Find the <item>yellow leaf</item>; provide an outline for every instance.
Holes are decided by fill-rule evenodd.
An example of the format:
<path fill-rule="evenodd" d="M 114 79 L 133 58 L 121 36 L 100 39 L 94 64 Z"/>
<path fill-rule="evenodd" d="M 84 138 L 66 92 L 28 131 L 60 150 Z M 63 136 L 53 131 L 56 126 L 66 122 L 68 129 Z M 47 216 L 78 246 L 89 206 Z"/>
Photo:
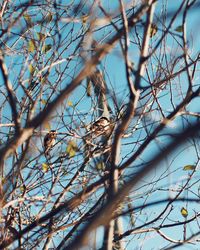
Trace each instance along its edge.
<path fill-rule="evenodd" d="M 152 23 L 151 25 L 150 32 L 150 37 L 156 36 L 154 35 L 157 33 L 158 29 L 156 24 Z"/>
<path fill-rule="evenodd" d="M 188 165 L 184 166 L 183 170 L 187 171 L 190 170 L 195 170 L 196 166 L 194 165 Z"/>
<path fill-rule="evenodd" d="M 182 215 L 185 219 L 188 215 L 188 212 L 186 208 L 182 207 L 181 212 Z"/>
<path fill-rule="evenodd" d="M 44 77 L 41 77 L 40 80 L 42 84 L 45 84 L 46 80 Z"/>
<path fill-rule="evenodd" d="M 43 99 L 42 98 L 41 103 L 44 105 L 46 105 L 47 101 Z"/>
<path fill-rule="evenodd" d="M 24 18 L 28 25 L 32 24 L 31 23 L 31 19 L 30 15 L 28 15 L 27 13 L 23 15 Z"/>
<path fill-rule="evenodd" d="M 48 121 L 44 123 L 44 128 L 48 130 L 51 130 L 51 126 L 49 122 Z"/>
<path fill-rule="evenodd" d="M 31 39 L 28 44 L 28 51 L 32 53 L 33 52 L 35 51 L 35 41 L 32 39 Z"/>
<path fill-rule="evenodd" d="M 51 44 L 47 44 L 42 47 L 42 52 L 46 53 L 47 52 L 52 48 L 52 45 Z"/>
<path fill-rule="evenodd" d="M 82 23 L 85 24 L 87 21 L 89 17 L 89 15 L 83 15 L 81 18 Z"/>
<path fill-rule="evenodd" d="M 68 106 L 72 107 L 73 105 L 72 101 L 68 101 L 67 104 Z"/>
<path fill-rule="evenodd" d="M 87 84 L 86 88 L 87 96 L 90 97 L 91 95 L 92 90 L 92 86 L 91 82 L 89 78 L 87 78 Z"/>
<path fill-rule="evenodd" d="M 31 63 L 28 67 L 31 75 L 33 75 L 36 69 Z"/>
<path fill-rule="evenodd" d="M 183 26 L 181 25 L 179 26 L 174 30 L 180 33 L 183 32 Z"/>
<path fill-rule="evenodd" d="M 49 167 L 47 163 L 42 163 L 42 171 L 46 173 L 48 171 Z"/>
<path fill-rule="evenodd" d="M 68 145 L 66 149 L 67 155 L 68 153 L 69 158 L 71 158 L 75 156 L 77 151 L 78 151 L 78 147 L 75 141 L 71 140 L 68 142 Z"/>

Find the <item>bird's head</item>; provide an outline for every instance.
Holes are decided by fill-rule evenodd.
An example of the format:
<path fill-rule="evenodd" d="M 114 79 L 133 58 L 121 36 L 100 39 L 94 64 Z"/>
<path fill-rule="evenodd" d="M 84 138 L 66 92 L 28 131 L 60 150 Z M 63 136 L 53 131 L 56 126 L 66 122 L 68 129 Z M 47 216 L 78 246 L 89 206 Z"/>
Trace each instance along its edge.
<path fill-rule="evenodd" d="M 101 117 L 97 122 L 101 124 L 103 126 L 107 126 L 110 122 L 108 118 L 106 117 Z"/>
<path fill-rule="evenodd" d="M 52 130 L 48 133 L 53 137 L 55 137 L 57 135 L 57 131 L 56 130 Z"/>

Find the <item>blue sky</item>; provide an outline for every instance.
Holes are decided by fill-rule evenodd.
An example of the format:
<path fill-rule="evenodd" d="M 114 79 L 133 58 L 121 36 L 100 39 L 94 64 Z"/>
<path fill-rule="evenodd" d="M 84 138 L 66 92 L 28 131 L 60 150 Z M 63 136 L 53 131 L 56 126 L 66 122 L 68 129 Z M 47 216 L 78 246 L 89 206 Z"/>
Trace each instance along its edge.
<path fill-rule="evenodd" d="M 169 186 L 176 190 L 183 185 L 188 177 L 189 172 L 182 170 L 185 165 L 197 163 L 197 156 L 191 139 L 186 145 L 182 146 L 160 163 L 161 166 L 140 182 L 143 183 L 149 183 L 149 185 L 139 189 L 132 195 L 136 197 L 133 204 L 141 204 L 146 201 L 150 202 L 165 197 L 173 196 L 177 192 L 168 190 Z M 110 54 L 106 56 L 99 67 L 103 71 L 107 82 L 109 86 L 109 97 L 113 98 L 113 90 L 117 94 L 119 106 L 128 102 L 128 89 L 125 74 L 125 68 L 124 61 L 121 54 L 119 45 L 117 45 Z M 65 122 L 70 128 L 77 129 L 80 125 L 80 118 L 84 119 L 85 124 L 89 123 L 93 118 L 93 116 L 98 117 L 98 111 L 91 106 L 95 103 L 91 99 L 85 96 L 86 87 L 84 82 L 72 94 L 61 107 L 56 110 L 57 114 L 64 112 L 66 116 Z M 163 131 L 163 135 L 158 137 L 130 167 L 126 173 L 127 175 L 137 171 L 137 166 L 148 162 L 154 152 L 159 150 L 171 139 L 166 135 L 178 131 L 188 123 L 188 118 L 183 119 L 177 118 L 172 124 Z M 23 80 L 30 79 L 30 73 L 28 70 L 28 65 L 35 65 L 34 59 L 31 53 L 21 55 L 17 54 L 13 55 L 9 55 L 6 59 L 6 63 L 9 70 L 9 76 L 10 80 L 13 84 L 17 84 L 19 79 L 18 74 L 24 67 Z M 160 94 L 159 102 L 166 116 L 173 108 L 169 98 L 172 98 L 175 105 L 179 103 L 187 88 L 186 77 L 184 74 L 181 79 L 177 78 L 173 79 L 171 85 L 176 90 L 173 96 L 169 95 L 170 85 Z M 60 64 L 61 71 L 68 65 L 69 69 L 60 79 L 56 72 L 56 67 L 51 70 L 49 81 L 53 83 L 61 82 L 58 91 L 68 85 L 81 68 L 81 60 L 77 55 L 73 55 L 73 59 L 70 63 L 66 62 Z M 131 138 L 123 139 L 122 143 L 123 147 L 121 158 L 125 159 L 135 150 L 134 146 L 138 138 L 145 138 L 148 134 L 141 129 L 146 122 L 153 122 L 157 119 L 161 118 L 161 113 L 156 110 L 141 121 L 138 129 Z M 76 24 L 60 24 L 64 27 L 61 35 L 61 46 L 64 51 L 58 60 L 67 59 L 72 53 L 79 42 L 70 43 L 70 39 L 75 37 L 82 23 Z M 199 25 L 199 12 L 191 12 L 187 20 L 187 33 L 190 55 L 195 56 L 199 53 L 199 33 L 196 31 Z M 138 235 L 127 245 L 127 250 L 132 250 L 137 245 L 146 250 L 155 249 L 155 241 L 159 249 L 166 245 L 166 241 L 155 233 L 149 233 L 146 235 Z M 187 206 L 188 210 L 190 216 L 194 215 L 194 211 L 198 211 L 196 204 L 188 204 L 176 203 L 171 214 L 165 221 L 169 223 L 172 220 L 185 220 L 181 216 L 180 212 L 182 205 Z M 175 53 L 181 53 L 180 48 L 174 40 L 172 36 L 168 35 L 166 41 L 166 56 L 169 62 Z M 155 217 L 165 205 L 161 205 L 153 208 L 146 209 L 143 214 L 138 214 L 138 225 L 148 219 L 149 220 Z M 137 46 L 131 44 L 130 53 L 130 60 L 137 66 L 139 53 Z M 163 230 L 170 237 L 178 239 L 182 231 L 182 227 L 177 228 Z M 51 123 L 51 128 L 58 128 L 60 132 L 67 132 L 59 118 L 54 118 Z M 106 37 L 105 41 L 111 36 L 109 32 L 113 27 L 108 27 L 95 35 L 94 38 Z M 53 48 L 49 52 L 42 56 L 41 68 L 48 64 L 53 54 Z M 182 18 L 180 15 L 173 24 L 171 32 L 176 35 L 176 39 L 180 41 L 179 34 L 174 30 L 181 24 Z M 154 57 L 151 62 L 153 66 L 149 66 L 150 77 L 153 79 L 153 75 L 158 68 L 157 64 L 158 60 Z M 51 101 L 58 94 L 51 89 L 47 89 L 45 94 L 41 96 L 41 100 L 47 100 L 52 93 Z M 119 2 L 104 1 L 105 8 L 109 11 L 115 10 Z M 199 112 L 199 100 L 195 100 L 187 107 L 191 111 Z M 36 38 L 36 32 L 42 32 L 39 27 L 35 26 L 31 32 L 27 32 L 27 40 L 31 38 Z M 199 179 L 199 170 L 197 170 L 192 180 L 194 193 L 198 191 L 198 183 L 194 183 Z M 162 33 L 162 26 L 158 23 L 159 30 L 155 36 L 151 40 L 151 44 L 155 45 Z M 30 163 L 30 167 L 34 170 L 35 166 L 39 167 L 46 160 L 42 156 L 38 161 Z M 178 0 L 169 2 L 167 7 L 169 11 L 177 7 L 182 1 Z M 156 13 L 158 17 L 162 14 L 161 10 L 163 2 L 159 0 L 156 9 Z M 26 52 L 27 41 L 23 40 L 16 43 L 15 49 L 19 48 L 23 45 Z M 10 107 L 5 107 L 4 112 L 5 117 L 1 122 L 8 122 L 7 118 L 10 111 Z M 66 139 L 62 145 L 58 145 L 55 152 L 65 148 L 69 139 Z M 180 249 L 197 249 L 198 243 L 194 246 L 190 245 L 180 247 Z M 17 93 L 19 100 L 24 96 L 22 89 L 18 88 Z M 198 229 L 197 224 L 194 222 L 188 231 L 194 231 Z M 53 33 L 55 26 L 49 23 L 48 30 Z M 45 42 L 49 44 L 53 45 L 53 40 L 50 36 Z M 69 36 L 66 40 L 62 40 L 62 34 L 64 39 L 65 32 L 69 32 Z M 38 15 L 37 10 L 28 12 L 31 15 Z M 182 197 L 192 196 L 191 193 L 184 192 Z M 129 132 L 134 126 L 137 119 L 133 119 L 132 125 L 129 129 Z M 45 106 L 40 103 L 37 107 L 37 111 Z M 196 84 L 198 84 L 199 78 L 198 73 L 195 77 Z M 124 228 L 128 227 L 128 222 L 124 219 Z M 36 145 L 41 149 L 41 141 L 39 140 Z M 70 115 L 74 113 L 74 120 L 72 123 Z M 162 179 L 164 172 L 170 176 Z M 114 115 L 116 111 L 113 104 L 111 104 Z M 72 107 L 67 104 L 67 100 L 73 103 Z M 157 126 L 156 122 L 149 131 L 151 131 Z M 143 107 L 146 98 L 139 104 Z M 22 19 L 21 23 L 25 26 L 25 21 Z M 147 82 L 143 80 L 143 83 L 146 87 Z M 7 45 L 13 45 L 13 40 Z M 78 133 L 84 133 L 81 128 Z M 178 71 L 179 64 L 175 67 Z M 68 175 L 66 182 L 70 179 Z M 14 31 L 18 31 L 18 26 Z M 2 128 L 2 132 L 7 131 Z M 77 156 L 76 160 L 81 159 Z M 49 88 L 48 85 L 43 88 Z M 71 33 L 72 26 L 74 29 Z M 81 143 L 77 139 L 77 143 Z M 54 192 L 59 191 L 59 188 Z M 183 93 L 179 90 L 182 89 Z M 14 67 L 12 67 L 17 62 Z"/>

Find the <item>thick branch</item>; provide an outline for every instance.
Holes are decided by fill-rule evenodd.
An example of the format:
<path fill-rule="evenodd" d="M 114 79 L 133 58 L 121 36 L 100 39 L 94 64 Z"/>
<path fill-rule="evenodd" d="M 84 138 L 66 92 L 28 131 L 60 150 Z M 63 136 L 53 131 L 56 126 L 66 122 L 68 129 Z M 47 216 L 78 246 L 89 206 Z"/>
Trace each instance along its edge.
<path fill-rule="evenodd" d="M 48 104 L 46 109 L 42 111 L 26 125 L 25 130 L 27 131 L 18 134 L 5 145 L 0 151 L 0 162 L 7 158 L 11 154 L 15 152 L 16 148 L 20 145 L 26 140 L 33 134 L 34 129 L 43 124 L 48 118 L 53 111 L 55 111 L 55 108 L 59 105 L 79 86 L 82 81 L 94 71 L 97 65 L 103 58 L 107 54 L 111 51 L 117 42 L 122 36 L 124 32 L 122 27 L 116 35 L 115 35 L 105 44 L 99 48 L 97 50 L 96 54 L 86 63 L 84 67 L 78 75 L 66 88 L 62 90 L 58 97 L 55 100 Z M 136 13 L 131 16 L 128 23 L 130 27 L 134 26 L 150 6 L 147 4 L 143 4 Z M 29 131 L 29 133 L 26 132 Z"/>
<path fill-rule="evenodd" d="M 87 244 L 87 239 L 86 239 L 90 232 L 96 228 L 101 225 L 107 225 L 110 220 L 111 220 L 113 213 L 117 209 L 120 204 L 125 198 L 134 186 L 136 186 L 139 181 L 145 176 L 151 172 L 161 160 L 169 154 L 173 152 L 179 145 L 185 142 L 188 138 L 193 137 L 198 133 L 200 125 L 199 121 L 192 125 L 193 126 L 188 126 L 184 131 L 173 139 L 171 143 L 169 143 L 163 152 L 158 154 L 150 161 L 151 163 L 146 165 L 128 182 L 126 184 L 113 198 L 109 200 L 105 206 L 97 212 L 98 216 L 94 216 L 80 233 L 77 238 L 75 238 L 73 242 L 66 248 L 66 250 L 70 249 L 71 250 L 76 249 L 83 245 Z"/>

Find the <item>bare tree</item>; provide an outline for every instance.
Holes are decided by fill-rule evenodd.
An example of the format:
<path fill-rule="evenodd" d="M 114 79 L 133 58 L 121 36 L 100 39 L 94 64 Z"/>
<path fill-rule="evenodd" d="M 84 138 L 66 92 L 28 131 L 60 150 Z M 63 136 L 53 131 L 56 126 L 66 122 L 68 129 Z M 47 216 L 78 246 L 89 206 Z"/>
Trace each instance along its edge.
<path fill-rule="evenodd" d="M 200 86 L 198 74 L 200 51 L 197 42 L 198 15 L 199 5 L 197 0 L 178 1 L 169 7 L 167 1 L 146 0 L 142 1 L 70 1 L 12 1 L 6 0 L 1 2 L 0 19 L 0 68 L 1 72 L 0 99 L 0 249 L 81 249 L 85 247 L 89 249 L 172 249 L 188 243 L 197 250 L 199 243 L 198 237 L 200 233 L 198 204 L 199 200 L 199 105 Z"/>

